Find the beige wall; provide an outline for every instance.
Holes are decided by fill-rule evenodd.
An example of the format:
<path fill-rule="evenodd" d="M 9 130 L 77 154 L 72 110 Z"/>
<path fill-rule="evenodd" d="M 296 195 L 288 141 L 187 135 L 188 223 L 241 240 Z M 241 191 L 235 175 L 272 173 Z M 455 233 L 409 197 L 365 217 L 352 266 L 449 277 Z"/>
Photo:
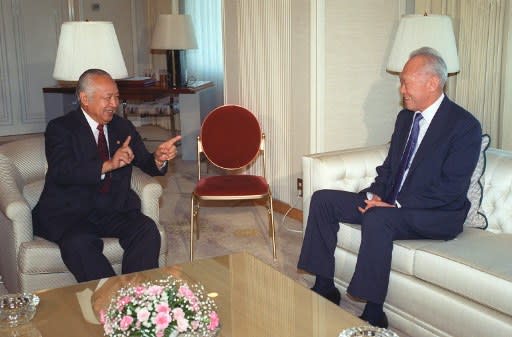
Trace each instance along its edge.
<path fill-rule="evenodd" d="M 404 1 L 371 1 L 325 0 L 324 12 L 318 14 L 318 19 L 324 26 L 323 37 L 324 45 L 320 47 L 316 70 L 320 74 L 317 86 L 321 88 L 317 97 L 316 110 L 313 106 L 312 116 L 316 115 L 317 122 L 316 129 L 311 130 L 314 142 L 311 150 L 315 152 L 328 151 L 384 143 L 389 141 L 396 114 L 400 108 L 400 101 L 397 76 L 386 73 L 385 67 L 398 22 L 405 10 Z"/>

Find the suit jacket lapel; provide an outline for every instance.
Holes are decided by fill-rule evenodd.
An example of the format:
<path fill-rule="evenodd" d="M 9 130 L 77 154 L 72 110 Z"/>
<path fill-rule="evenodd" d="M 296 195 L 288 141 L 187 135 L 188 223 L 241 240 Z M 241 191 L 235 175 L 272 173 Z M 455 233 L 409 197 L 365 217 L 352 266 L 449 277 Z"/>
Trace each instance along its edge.
<path fill-rule="evenodd" d="M 89 149 L 91 154 L 97 155 L 97 144 L 93 133 L 80 107 L 76 111 L 71 112 L 76 123 L 75 128 L 78 136 L 79 142 L 83 143 L 85 147 L 83 148 Z M 86 137 L 82 136 L 86 134 Z"/>

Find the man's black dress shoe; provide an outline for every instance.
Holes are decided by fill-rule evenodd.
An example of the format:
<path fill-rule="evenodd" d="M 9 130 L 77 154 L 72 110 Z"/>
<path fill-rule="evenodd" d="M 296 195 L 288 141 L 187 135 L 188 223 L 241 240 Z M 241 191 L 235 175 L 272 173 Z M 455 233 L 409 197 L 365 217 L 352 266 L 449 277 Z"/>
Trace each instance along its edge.
<path fill-rule="evenodd" d="M 319 289 L 315 289 L 314 286 L 311 290 L 330 301 L 337 305 L 339 305 L 341 297 L 340 293 L 336 287 L 333 287 L 327 290 Z"/>
<path fill-rule="evenodd" d="M 383 312 L 381 316 L 378 320 L 369 320 L 368 317 L 367 318 L 364 312 L 363 313 L 359 318 L 365 321 L 366 321 L 373 326 L 379 327 L 382 328 L 388 328 L 389 324 L 388 325 L 388 320 L 386 314 Z"/>

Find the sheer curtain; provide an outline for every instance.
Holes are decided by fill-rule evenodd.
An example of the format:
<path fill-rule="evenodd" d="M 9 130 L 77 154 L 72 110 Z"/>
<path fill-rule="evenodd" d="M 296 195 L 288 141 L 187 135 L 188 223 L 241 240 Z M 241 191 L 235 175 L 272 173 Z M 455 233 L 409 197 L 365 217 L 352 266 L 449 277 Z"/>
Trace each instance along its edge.
<path fill-rule="evenodd" d="M 503 49 L 505 32 L 504 17 L 504 1 L 496 0 L 468 0 L 460 2 L 459 53 L 462 71 L 457 75 L 456 101 L 473 113 L 482 123 L 483 132 L 490 133 L 493 147 L 500 147 L 500 120 L 502 112 L 501 100 L 502 92 L 502 71 L 504 67 Z"/>
<path fill-rule="evenodd" d="M 198 44 L 198 49 L 187 51 L 186 56 L 188 78 L 203 81 L 211 81 L 215 84 L 214 88 L 208 90 L 202 99 L 201 104 L 209 108 L 205 111 L 208 111 L 224 103 L 224 98 L 223 88 L 224 84 L 223 50 L 222 35 L 222 0 L 185 0 L 183 4 L 184 13 L 191 15 L 193 22 Z"/>

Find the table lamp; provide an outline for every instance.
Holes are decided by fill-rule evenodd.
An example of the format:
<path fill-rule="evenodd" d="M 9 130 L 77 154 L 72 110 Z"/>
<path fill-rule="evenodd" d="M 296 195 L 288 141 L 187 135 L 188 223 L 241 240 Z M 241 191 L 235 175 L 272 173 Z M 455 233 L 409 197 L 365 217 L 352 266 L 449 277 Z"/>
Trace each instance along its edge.
<path fill-rule="evenodd" d="M 96 68 L 101 69 L 109 73 L 113 79 L 127 78 L 128 74 L 114 27 L 111 22 L 76 21 L 62 23 L 53 75 L 54 79 L 61 81 L 77 81 L 82 73 L 86 70 L 92 68 Z"/>
<path fill-rule="evenodd" d="M 186 85 L 186 62 L 184 53 L 186 49 L 197 49 L 197 43 L 191 18 L 189 15 L 169 14 L 162 14 L 158 17 L 153 34 L 151 48 L 157 50 L 166 50 L 167 61 L 168 83 L 169 87 L 182 87 Z"/>
<path fill-rule="evenodd" d="M 454 32 L 450 16 L 436 15 L 405 15 L 400 20 L 399 25 L 387 64 L 387 71 L 400 73 L 408 59 L 411 52 L 422 47 L 431 47 L 438 51 L 443 58 L 447 66 L 448 73 L 455 73 L 459 71 L 459 62 Z"/>

